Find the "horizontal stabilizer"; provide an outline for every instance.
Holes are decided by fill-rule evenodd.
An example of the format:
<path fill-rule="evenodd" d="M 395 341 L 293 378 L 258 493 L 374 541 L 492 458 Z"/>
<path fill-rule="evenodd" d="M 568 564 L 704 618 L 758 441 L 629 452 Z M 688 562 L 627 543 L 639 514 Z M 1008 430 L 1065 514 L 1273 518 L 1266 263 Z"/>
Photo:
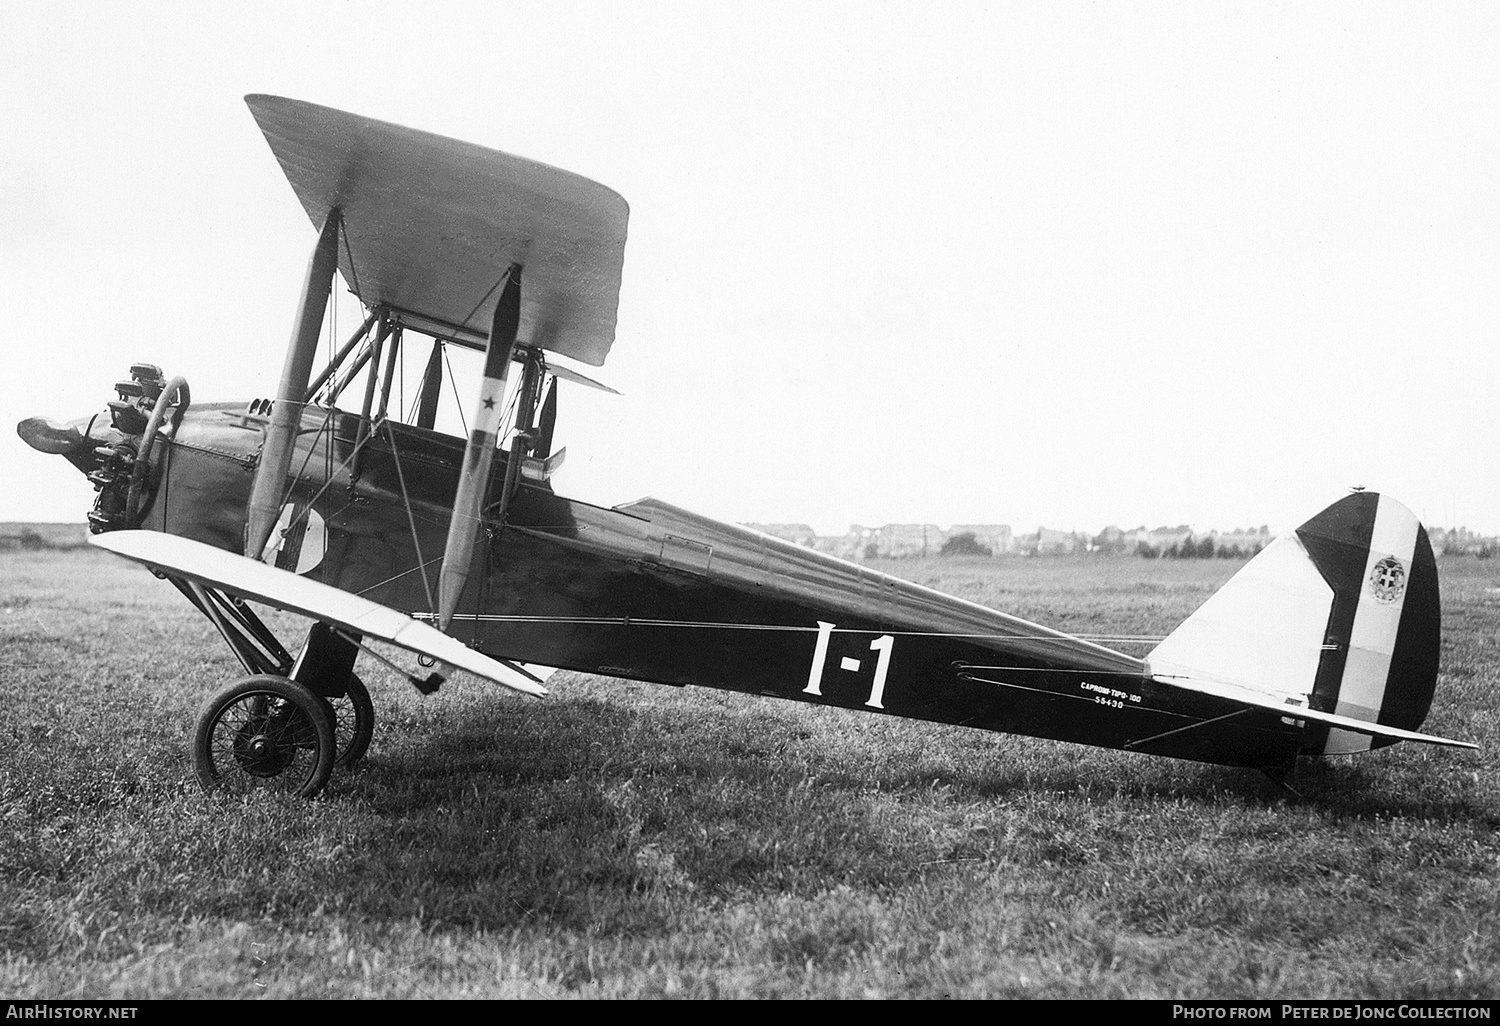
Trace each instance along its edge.
<path fill-rule="evenodd" d="M 542 698 L 549 692 L 528 673 L 474 651 L 454 638 L 403 613 L 361 597 L 200 542 L 152 531 L 128 530 L 90 536 L 91 544 L 171 576 L 184 578 L 287 611 L 344 627 L 369 639 L 378 640 L 441 661 L 520 692 Z"/>
<path fill-rule="evenodd" d="M 1226 699 L 1277 714 L 1289 720 L 1313 722 L 1391 741 L 1411 741 L 1458 748 L 1477 749 L 1475 744 L 1412 731 L 1346 716 L 1316 711 L 1306 707 L 1289 704 L 1256 690 L 1224 682 L 1182 677 L 1166 677 L 1159 674 L 1154 678 L 1160 683 L 1185 690 Z"/>

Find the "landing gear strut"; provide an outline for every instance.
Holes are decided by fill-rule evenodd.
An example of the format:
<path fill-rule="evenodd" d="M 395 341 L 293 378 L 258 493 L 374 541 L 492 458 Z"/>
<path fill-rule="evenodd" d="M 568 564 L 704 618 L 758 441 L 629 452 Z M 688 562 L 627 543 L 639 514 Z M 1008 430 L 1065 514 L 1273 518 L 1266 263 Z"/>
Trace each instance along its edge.
<path fill-rule="evenodd" d="M 192 737 L 196 773 L 206 790 L 243 792 L 259 788 L 310 797 L 325 785 L 334 767 L 352 768 L 364 757 L 373 736 L 374 712 L 369 692 L 352 670 L 358 647 L 326 624 L 314 623 L 299 655 L 294 658 L 243 601 L 196 582 L 168 577 L 217 628 L 250 676 L 227 684 L 202 706 Z"/>

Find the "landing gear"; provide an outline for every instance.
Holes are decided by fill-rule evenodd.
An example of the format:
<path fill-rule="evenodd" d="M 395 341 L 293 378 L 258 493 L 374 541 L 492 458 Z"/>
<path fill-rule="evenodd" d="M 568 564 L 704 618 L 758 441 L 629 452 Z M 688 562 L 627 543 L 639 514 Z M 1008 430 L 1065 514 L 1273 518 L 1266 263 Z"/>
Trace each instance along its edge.
<path fill-rule="evenodd" d="M 330 706 L 307 688 L 284 677 L 262 674 L 231 682 L 209 698 L 200 711 L 194 734 L 193 750 L 196 773 L 205 790 L 242 794 L 261 789 L 310 798 L 327 783 L 336 759 L 334 719 Z"/>
<path fill-rule="evenodd" d="M 364 757 L 373 735 L 374 711 L 369 692 L 353 670 L 358 648 L 348 637 L 323 622 L 312 624 L 302 650 L 293 665 L 289 676 L 307 687 L 322 700 L 333 720 L 336 749 L 336 765 L 340 768 L 353 767 Z"/>
<path fill-rule="evenodd" d="M 353 768 L 366 754 L 374 732 L 374 710 L 368 689 L 352 670 L 358 651 L 357 640 L 323 622 L 313 623 L 300 654 L 294 658 L 243 601 L 193 581 L 169 578 L 215 625 L 250 676 L 228 684 L 210 698 L 200 711 L 193 738 L 194 762 L 200 782 L 210 791 L 275 790 L 307 797 L 322 789 L 334 767 Z"/>

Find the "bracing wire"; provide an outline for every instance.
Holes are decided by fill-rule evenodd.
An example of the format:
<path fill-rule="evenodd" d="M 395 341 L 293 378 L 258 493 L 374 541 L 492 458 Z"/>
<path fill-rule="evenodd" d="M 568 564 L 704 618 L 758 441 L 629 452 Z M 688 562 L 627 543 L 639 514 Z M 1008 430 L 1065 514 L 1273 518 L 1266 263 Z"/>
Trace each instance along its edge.
<path fill-rule="evenodd" d="M 442 351 L 444 363 L 448 377 L 448 382 L 460 420 L 463 437 L 467 438 L 469 433 L 467 428 L 466 419 L 464 415 L 462 403 L 457 391 L 456 382 L 449 358 L 448 348 L 445 344 Z"/>
<path fill-rule="evenodd" d="M 425 594 L 433 617 L 437 617 L 437 609 L 426 570 L 427 564 L 423 557 L 413 511 L 406 484 L 393 428 L 388 418 L 385 422 L 393 459 L 395 465 L 414 546 L 416 552 Z"/>
<path fill-rule="evenodd" d="M 288 476 L 280 501 L 283 505 L 290 499 L 296 483 L 301 477 L 317 448 L 319 438 L 325 430 L 329 429 L 333 411 L 333 407 L 328 407 L 325 411 L 323 420 L 315 433 L 301 464 L 295 473 Z M 325 480 L 331 478 L 331 474 L 326 474 Z M 327 485 L 324 489 L 319 491 L 319 496 Z"/>

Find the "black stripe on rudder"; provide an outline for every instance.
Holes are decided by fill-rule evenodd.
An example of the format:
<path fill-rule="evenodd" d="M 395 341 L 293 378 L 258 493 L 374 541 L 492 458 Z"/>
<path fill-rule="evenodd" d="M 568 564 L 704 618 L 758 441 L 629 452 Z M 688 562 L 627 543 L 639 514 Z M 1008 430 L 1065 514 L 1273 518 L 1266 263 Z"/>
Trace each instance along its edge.
<path fill-rule="evenodd" d="M 1379 723 L 1409 730 L 1419 730 L 1431 706 L 1438 672 L 1441 642 L 1441 604 L 1436 563 L 1425 528 L 1419 527 L 1383 702 L 1378 719 Z"/>
<path fill-rule="evenodd" d="M 1319 572 L 1335 594 L 1325 631 L 1324 644 L 1331 647 L 1323 651 L 1309 704 L 1316 711 L 1333 712 L 1336 707 L 1372 539 L 1379 497 L 1373 492 L 1356 492 L 1338 501 L 1297 528 L 1297 534 Z"/>

